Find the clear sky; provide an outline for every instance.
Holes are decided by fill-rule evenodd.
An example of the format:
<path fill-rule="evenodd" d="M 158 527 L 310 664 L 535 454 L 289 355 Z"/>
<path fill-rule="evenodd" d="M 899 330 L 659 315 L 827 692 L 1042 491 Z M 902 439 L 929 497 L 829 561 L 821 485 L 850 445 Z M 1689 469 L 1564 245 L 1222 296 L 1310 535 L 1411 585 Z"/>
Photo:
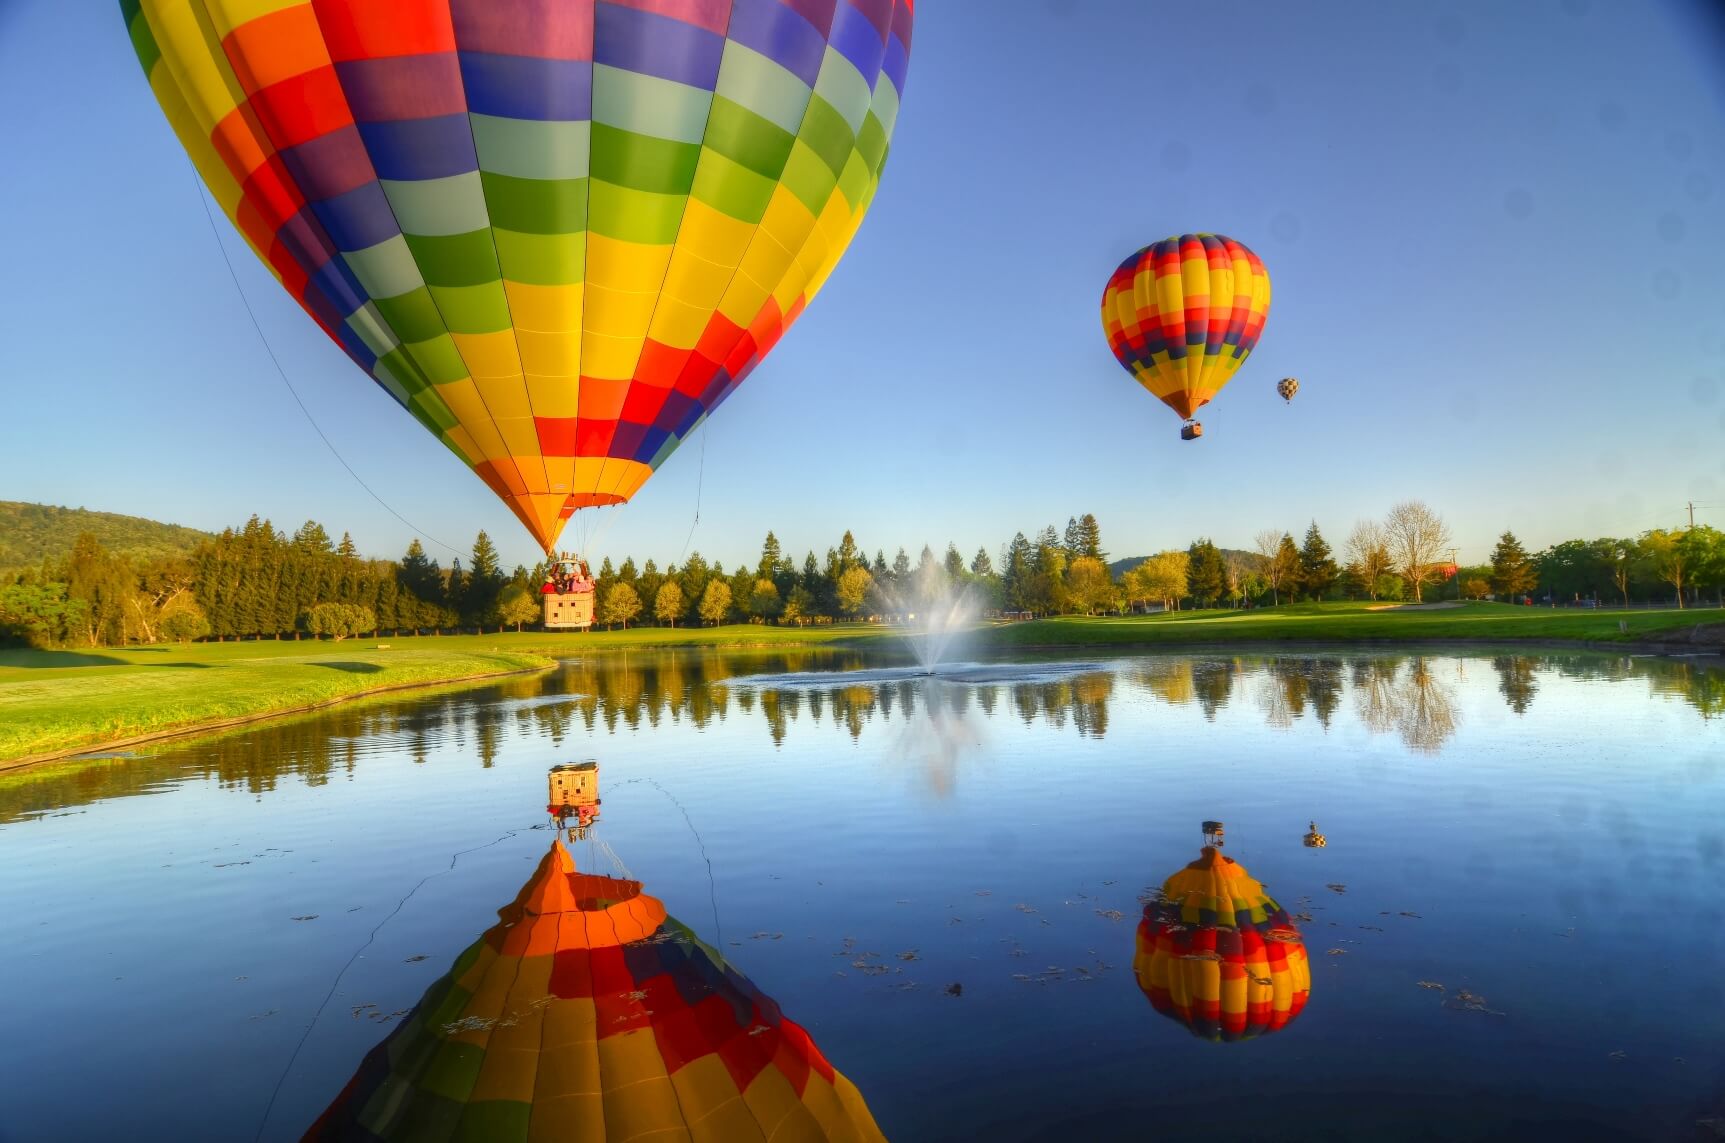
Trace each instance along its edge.
<path fill-rule="evenodd" d="M 1418 496 L 1449 518 L 1464 561 L 1481 560 L 1504 527 L 1535 547 L 1575 535 L 1628 534 L 1680 522 L 1691 499 L 1699 520 L 1725 526 L 1725 43 L 1688 0 L 1452 0 L 1446 3 L 929 0 L 919 6 L 908 89 L 879 198 L 831 283 L 767 361 L 626 508 L 603 510 L 600 554 L 678 558 L 700 507 L 692 545 L 728 565 L 755 556 L 769 527 L 795 556 L 832 545 L 847 525 L 866 548 L 957 544 L 967 554 L 1090 510 L 1116 556 L 1182 545 L 1202 534 L 1244 548 L 1258 529 L 1319 523 L 1337 547 L 1354 520 Z M 6 262 L 0 288 L 0 497 L 90 507 L 218 530 L 258 512 L 289 528 L 312 516 L 375 555 L 398 555 L 414 533 L 363 492 L 321 444 L 270 365 L 222 263 L 189 166 L 147 88 L 113 3 L 0 0 L 0 205 Z M 1204 413 L 1205 439 L 1179 442 L 1177 417 L 1133 383 L 1106 350 L 1097 313 L 1102 286 L 1117 262 L 1150 240 L 1197 229 L 1235 236 L 1264 258 L 1276 291 L 1262 342 L 1227 390 Z M 343 457 L 405 518 L 464 551 L 485 527 L 510 561 L 532 562 L 533 542 L 491 493 L 326 340 L 217 218 L 274 351 Z M 1290 373 L 1303 382 L 1291 408 L 1272 391 Z"/>

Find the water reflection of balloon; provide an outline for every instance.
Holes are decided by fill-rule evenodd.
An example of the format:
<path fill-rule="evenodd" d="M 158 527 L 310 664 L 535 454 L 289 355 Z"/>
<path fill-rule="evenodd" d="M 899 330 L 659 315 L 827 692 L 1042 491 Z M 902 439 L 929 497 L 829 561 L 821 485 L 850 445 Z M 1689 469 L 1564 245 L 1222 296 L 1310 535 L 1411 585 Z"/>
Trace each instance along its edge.
<path fill-rule="evenodd" d="M 312 1140 L 545 1139 L 879 1140 L 883 1138 L 857 1088 L 827 1061 L 806 1031 L 631 879 L 581 872 L 559 837 L 496 924 L 458 958 L 391 1036 L 367 1055 L 354 1077 L 305 1136 Z M 580 769 L 566 774 L 572 804 L 579 805 L 588 795 Z"/>
<path fill-rule="evenodd" d="M 1124 260 L 1109 279 L 1102 298 L 1101 315 L 1106 339 L 1117 360 L 1142 386 L 1183 418 L 1182 439 L 1201 437 L 1203 428 L 1193 420 L 1198 409 L 1212 400 L 1250 354 L 1262 332 L 1270 302 L 1270 279 L 1259 257 L 1234 239 L 1214 234 L 1188 234 L 1164 239 L 1141 249 Z"/>
<path fill-rule="evenodd" d="M 1183 1024 L 1196 1036 L 1219 1041 L 1243 1040 L 1281 1030 L 1303 1010 L 1310 992 L 1310 967 L 1303 941 L 1289 916 L 1239 864 L 1221 854 L 1221 823 L 1205 822 L 1206 842 L 1199 858 L 1166 880 L 1158 897 L 1146 905 L 1137 933 L 1134 967 L 1139 985 L 1157 1011 Z"/>
<path fill-rule="evenodd" d="M 306 0 L 205 4 L 122 0 L 133 44 L 164 113 L 216 202 L 283 286 L 350 358 L 488 484 L 548 552 L 575 510 L 625 502 L 759 363 L 822 286 L 857 231 L 878 187 L 904 88 L 913 20 L 913 0 L 854 3 L 488 3 L 477 0 Z"/>

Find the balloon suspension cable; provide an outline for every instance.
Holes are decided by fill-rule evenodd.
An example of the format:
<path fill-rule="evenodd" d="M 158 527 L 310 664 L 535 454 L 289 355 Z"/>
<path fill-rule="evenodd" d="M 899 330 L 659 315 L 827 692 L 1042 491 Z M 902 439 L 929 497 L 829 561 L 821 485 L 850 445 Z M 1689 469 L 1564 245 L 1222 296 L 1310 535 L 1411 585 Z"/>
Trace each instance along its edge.
<path fill-rule="evenodd" d="M 281 1090 L 297 1059 L 336 992 L 345 975 L 375 941 L 381 931 L 407 904 L 410 899 L 429 881 L 454 869 L 459 857 L 495 846 L 524 831 L 518 828 L 510 830 L 489 842 L 453 853 L 447 866 L 424 877 L 400 899 L 394 909 L 373 928 L 367 938 L 353 953 L 338 972 L 286 1063 L 265 1106 L 253 1142 L 261 1139 Z"/>
<path fill-rule="evenodd" d="M 701 431 L 701 449 L 697 482 L 697 492 L 693 522 L 676 563 L 680 565 L 687 554 L 694 533 L 699 524 L 702 493 L 704 482 L 704 461 L 708 430 L 707 425 L 703 423 Z"/>
<path fill-rule="evenodd" d="M 195 166 L 191 170 L 195 187 L 216 244 L 221 253 L 232 282 L 258 338 L 270 359 L 278 376 L 290 393 L 308 422 L 332 454 L 352 478 L 382 507 L 416 534 L 458 556 L 463 554 L 460 550 L 432 536 L 407 519 L 379 496 L 342 456 L 322 429 L 293 385 L 266 336 L 239 279 L 226 245 L 215 222 L 205 189 L 198 177 Z"/>

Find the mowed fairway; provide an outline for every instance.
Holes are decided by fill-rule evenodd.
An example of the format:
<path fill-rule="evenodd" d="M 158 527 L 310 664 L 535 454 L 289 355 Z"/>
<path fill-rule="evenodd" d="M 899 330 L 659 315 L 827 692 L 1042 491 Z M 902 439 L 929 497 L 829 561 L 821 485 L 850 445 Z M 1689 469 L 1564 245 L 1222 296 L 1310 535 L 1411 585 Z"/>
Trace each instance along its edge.
<path fill-rule="evenodd" d="M 899 650 L 893 628 L 858 624 L 801 628 L 752 625 L 686 629 L 655 628 L 582 634 L 536 632 L 346 640 L 341 643 L 273 640 L 67 651 L 0 651 L 0 765 L 307 707 L 395 688 L 465 681 L 548 667 L 559 657 L 634 648 L 700 647 L 731 648 L 834 644 Z M 1383 645 L 1454 641 L 1478 643 L 1561 642 L 1618 643 L 1678 637 L 1699 626 L 1712 627 L 1710 640 L 1695 649 L 1721 649 L 1725 609 L 1632 612 L 1561 610 L 1480 604 L 1429 610 L 1342 603 L 1296 605 L 1245 612 L 1214 610 L 1122 617 L 1073 617 L 984 625 L 967 641 L 962 654 L 1093 646 L 1136 647 L 1294 643 Z"/>
<path fill-rule="evenodd" d="M 1725 609 L 1634 611 L 1556 609 L 1476 602 L 1442 608 L 1388 607 L 1367 603 L 1295 604 L 1249 611 L 1201 610 L 1115 618 L 1064 617 L 1005 625 L 988 633 L 988 645 L 1004 648 L 1103 645 L 1152 645 L 1245 644 L 1272 642 L 1346 643 L 1394 643 L 1412 641 L 1479 641 L 1626 642 L 1667 638 L 1697 627 L 1725 623 Z M 1712 645 L 1721 645 L 1715 632 Z"/>

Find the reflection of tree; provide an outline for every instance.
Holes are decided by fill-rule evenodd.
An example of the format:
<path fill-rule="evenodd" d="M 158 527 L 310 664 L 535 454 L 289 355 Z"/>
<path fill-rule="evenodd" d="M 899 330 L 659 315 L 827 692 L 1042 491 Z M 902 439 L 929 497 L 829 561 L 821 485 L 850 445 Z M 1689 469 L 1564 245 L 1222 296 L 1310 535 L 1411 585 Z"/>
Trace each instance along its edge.
<path fill-rule="evenodd" d="M 1428 659 L 1419 656 L 1406 661 L 1407 670 L 1401 670 L 1403 661 L 1384 657 L 1354 659 L 1350 662 L 1351 680 L 1357 714 L 1370 733 L 1397 732 L 1410 749 L 1423 753 L 1437 753 L 1456 732 L 1459 716 L 1453 692 L 1437 678 Z"/>
<path fill-rule="evenodd" d="M 1171 705 L 1184 705 L 1193 701 L 1195 693 L 1195 664 L 1186 659 L 1152 660 L 1135 669 L 1132 677 L 1136 682 L 1162 701 Z"/>
<path fill-rule="evenodd" d="M 1334 713 L 1340 706 L 1344 690 L 1343 663 L 1336 658 L 1318 658 L 1310 661 L 1308 665 L 1307 688 L 1316 717 L 1325 729 L 1329 728 Z"/>
<path fill-rule="evenodd" d="M 1434 675 L 1426 658 L 1417 656 L 1411 662 L 1402 683 L 1397 692 L 1400 702 L 1396 723 L 1404 743 L 1411 749 L 1422 753 L 1435 754 L 1455 732 L 1458 720 L 1453 695 Z"/>
<path fill-rule="evenodd" d="M 1193 688 L 1206 719 L 1213 722 L 1219 709 L 1226 706 L 1231 696 L 1235 674 L 1239 666 L 1237 660 L 1221 661 L 1211 661 L 1193 662 L 1191 670 Z"/>
<path fill-rule="evenodd" d="M 1537 690 L 1535 660 L 1525 656 L 1498 656 L 1493 658 L 1492 665 L 1499 675 L 1499 691 L 1511 709 L 1518 715 L 1525 715 Z"/>
<path fill-rule="evenodd" d="M 1725 714 L 1725 669 L 1686 662 L 1667 662 L 1662 664 L 1663 669 L 1652 676 L 1651 682 L 1654 693 L 1680 695 L 1696 709 L 1705 720 Z"/>

